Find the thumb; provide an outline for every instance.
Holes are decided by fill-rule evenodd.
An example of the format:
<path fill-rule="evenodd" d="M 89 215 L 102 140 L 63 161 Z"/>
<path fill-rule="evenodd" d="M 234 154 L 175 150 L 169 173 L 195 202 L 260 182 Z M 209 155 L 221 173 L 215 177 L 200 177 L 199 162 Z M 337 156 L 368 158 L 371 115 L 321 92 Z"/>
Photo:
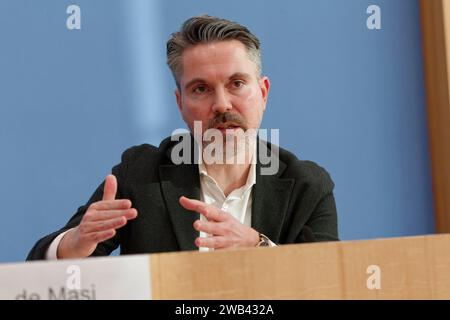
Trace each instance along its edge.
<path fill-rule="evenodd" d="M 114 200 L 116 196 L 117 188 L 117 180 L 115 176 L 113 175 L 108 175 L 105 180 L 103 196 L 103 200 Z"/>

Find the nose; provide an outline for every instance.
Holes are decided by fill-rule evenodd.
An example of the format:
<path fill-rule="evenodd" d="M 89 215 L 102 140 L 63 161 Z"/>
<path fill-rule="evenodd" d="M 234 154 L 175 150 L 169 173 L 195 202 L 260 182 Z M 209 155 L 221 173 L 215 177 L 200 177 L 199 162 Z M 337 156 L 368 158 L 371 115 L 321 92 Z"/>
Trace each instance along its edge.
<path fill-rule="evenodd" d="M 212 111 L 215 113 L 223 113 L 231 110 L 232 109 L 232 105 L 230 100 L 227 94 L 223 88 L 222 88 L 215 90 L 214 103 L 213 101 Z"/>

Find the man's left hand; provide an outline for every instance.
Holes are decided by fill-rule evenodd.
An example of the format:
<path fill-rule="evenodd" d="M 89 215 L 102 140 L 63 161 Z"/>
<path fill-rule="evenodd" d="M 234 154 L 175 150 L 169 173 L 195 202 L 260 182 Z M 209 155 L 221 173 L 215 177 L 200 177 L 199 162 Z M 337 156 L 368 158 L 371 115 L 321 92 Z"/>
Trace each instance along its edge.
<path fill-rule="evenodd" d="M 209 205 L 201 201 L 187 198 L 183 196 L 179 199 L 180 204 L 186 209 L 191 211 L 195 211 L 204 216 L 207 221 L 196 220 L 193 225 L 195 230 L 204 232 L 210 234 L 210 237 L 196 237 L 195 244 L 199 247 L 206 247 L 216 249 L 223 249 L 233 247 L 255 247 L 259 241 L 259 234 L 256 230 L 241 223 L 230 214 L 212 205 Z"/>

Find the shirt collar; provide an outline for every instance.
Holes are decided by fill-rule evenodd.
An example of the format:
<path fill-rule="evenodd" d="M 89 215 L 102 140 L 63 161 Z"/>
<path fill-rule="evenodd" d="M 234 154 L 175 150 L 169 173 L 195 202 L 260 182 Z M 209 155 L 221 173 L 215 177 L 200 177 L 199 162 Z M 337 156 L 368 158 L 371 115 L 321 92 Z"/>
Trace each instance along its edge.
<path fill-rule="evenodd" d="M 256 143 L 255 142 L 250 168 L 245 185 L 241 187 L 242 189 L 246 190 L 256 184 L 256 160 L 255 162 L 257 149 L 256 147 Z M 203 161 L 200 162 L 198 166 L 199 170 L 199 173 L 200 177 L 208 177 L 214 180 L 208 173 L 205 165 Z"/>

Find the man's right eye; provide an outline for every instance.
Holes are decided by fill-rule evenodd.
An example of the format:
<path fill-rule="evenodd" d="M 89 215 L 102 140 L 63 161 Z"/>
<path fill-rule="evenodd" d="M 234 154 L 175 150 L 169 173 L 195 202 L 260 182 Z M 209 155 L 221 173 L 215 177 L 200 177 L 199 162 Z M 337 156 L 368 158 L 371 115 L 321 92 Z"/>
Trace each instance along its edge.
<path fill-rule="evenodd" d="M 193 90 L 194 93 L 198 94 L 202 94 L 206 92 L 207 90 L 206 86 L 202 85 L 198 85 L 200 86 L 195 87 Z"/>

